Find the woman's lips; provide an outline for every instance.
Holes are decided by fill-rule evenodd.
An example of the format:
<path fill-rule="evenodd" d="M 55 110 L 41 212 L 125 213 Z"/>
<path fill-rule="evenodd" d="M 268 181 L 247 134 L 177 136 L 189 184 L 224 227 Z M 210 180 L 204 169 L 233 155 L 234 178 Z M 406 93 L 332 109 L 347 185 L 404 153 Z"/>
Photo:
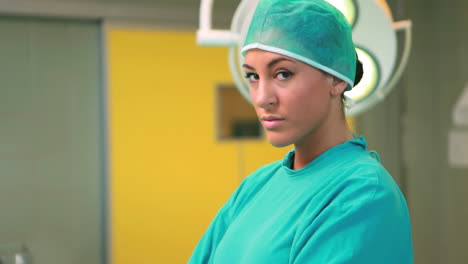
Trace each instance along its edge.
<path fill-rule="evenodd" d="M 281 125 L 284 121 L 284 119 L 283 118 L 275 117 L 262 117 L 261 120 L 263 126 L 267 129 L 272 129 L 276 128 Z"/>

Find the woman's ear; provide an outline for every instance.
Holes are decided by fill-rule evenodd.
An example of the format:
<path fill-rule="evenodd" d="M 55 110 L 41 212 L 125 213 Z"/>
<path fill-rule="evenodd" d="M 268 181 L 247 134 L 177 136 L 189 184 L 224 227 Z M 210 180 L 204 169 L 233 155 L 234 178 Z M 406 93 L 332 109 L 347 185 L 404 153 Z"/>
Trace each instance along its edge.
<path fill-rule="evenodd" d="M 338 95 L 340 96 L 343 94 L 348 84 L 344 81 L 334 76 L 333 75 L 333 79 L 331 93 L 334 96 Z"/>

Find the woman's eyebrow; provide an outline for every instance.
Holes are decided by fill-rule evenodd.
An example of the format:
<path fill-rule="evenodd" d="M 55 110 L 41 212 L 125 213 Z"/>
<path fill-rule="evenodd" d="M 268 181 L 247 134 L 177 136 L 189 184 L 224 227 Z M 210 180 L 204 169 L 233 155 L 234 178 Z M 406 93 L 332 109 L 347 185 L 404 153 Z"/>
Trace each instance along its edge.
<path fill-rule="evenodd" d="M 270 68 L 271 68 L 276 64 L 282 61 L 289 61 L 294 63 L 294 61 L 290 59 L 282 57 L 280 58 L 275 59 L 268 63 L 267 67 Z"/>
<path fill-rule="evenodd" d="M 247 64 L 244 64 L 241 66 L 251 70 L 255 71 L 255 68 Z"/>
<path fill-rule="evenodd" d="M 267 67 L 270 68 L 271 68 L 276 64 L 282 61 L 289 61 L 294 63 L 294 61 L 290 59 L 281 57 L 282 58 L 279 58 L 275 59 L 268 63 Z M 247 64 L 244 64 L 241 66 L 251 70 L 255 71 L 255 68 Z"/>

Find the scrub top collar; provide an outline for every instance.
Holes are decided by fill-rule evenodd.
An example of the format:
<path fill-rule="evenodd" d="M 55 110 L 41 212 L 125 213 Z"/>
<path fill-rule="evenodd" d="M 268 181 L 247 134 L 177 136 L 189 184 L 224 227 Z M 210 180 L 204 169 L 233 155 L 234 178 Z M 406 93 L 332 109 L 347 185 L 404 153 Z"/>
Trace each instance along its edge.
<path fill-rule="evenodd" d="M 296 170 L 291 169 L 294 160 L 295 148 L 288 152 L 283 160 L 282 167 L 290 176 L 296 176 L 300 175 L 304 173 L 308 173 L 312 168 L 319 168 L 327 166 L 328 161 L 332 160 L 332 159 L 336 160 L 336 157 L 346 155 L 350 153 L 362 151 L 367 151 L 367 143 L 364 137 L 362 136 L 358 138 L 357 136 L 353 135 L 354 139 L 345 142 L 341 144 L 335 146 L 327 150 L 313 160 L 303 168 Z M 377 153 L 373 151 L 369 153 L 375 158 L 380 161 Z"/>

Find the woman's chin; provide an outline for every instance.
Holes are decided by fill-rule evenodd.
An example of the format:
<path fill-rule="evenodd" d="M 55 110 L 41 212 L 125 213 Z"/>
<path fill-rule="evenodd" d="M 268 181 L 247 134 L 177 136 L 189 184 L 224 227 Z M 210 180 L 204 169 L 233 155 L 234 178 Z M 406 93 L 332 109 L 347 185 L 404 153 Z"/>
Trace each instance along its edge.
<path fill-rule="evenodd" d="M 270 143 L 272 145 L 279 148 L 288 146 L 292 144 L 291 139 L 283 136 L 283 137 L 276 135 L 272 135 L 267 132 L 267 136 L 268 140 Z"/>

